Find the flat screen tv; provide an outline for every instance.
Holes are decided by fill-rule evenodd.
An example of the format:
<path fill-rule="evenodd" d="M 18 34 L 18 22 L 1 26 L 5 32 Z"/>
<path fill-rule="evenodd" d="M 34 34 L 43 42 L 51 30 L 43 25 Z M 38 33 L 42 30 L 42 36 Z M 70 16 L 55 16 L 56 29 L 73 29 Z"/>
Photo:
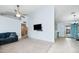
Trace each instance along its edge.
<path fill-rule="evenodd" d="M 35 24 L 34 26 L 34 30 L 41 31 L 42 31 L 42 25 L 40 24 Z"/>

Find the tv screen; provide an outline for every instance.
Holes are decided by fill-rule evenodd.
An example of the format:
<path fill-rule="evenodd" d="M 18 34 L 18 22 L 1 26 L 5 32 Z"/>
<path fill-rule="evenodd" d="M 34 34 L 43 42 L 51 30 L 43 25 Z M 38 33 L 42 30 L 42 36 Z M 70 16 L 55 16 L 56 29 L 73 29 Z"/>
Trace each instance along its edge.
<path fill-rule="evenodd" d="M 42 25 L 41 24 L 38 24 L 34 25 L 34 30 L 42 31 Z"/>

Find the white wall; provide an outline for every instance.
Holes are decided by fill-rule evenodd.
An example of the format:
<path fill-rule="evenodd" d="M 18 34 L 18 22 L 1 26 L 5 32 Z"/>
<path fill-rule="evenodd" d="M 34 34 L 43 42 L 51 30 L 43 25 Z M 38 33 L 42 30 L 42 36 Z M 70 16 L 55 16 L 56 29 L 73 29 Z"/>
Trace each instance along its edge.
<path fill-rule="evenodd" d="M 54 38 L 56 41 L 57 37 L 57 22 L 55 20 L 55 23 L 54 28 L 55 26 L 54 31 L 55 29 L 54 34 Z"/>
<path fill-rule="evenodd" d="M 59 37 L 65 37 L 65 28 L 66 28 L 64 23 L 57 23 L 57 32 L 59 32 Z"/>
<path fill-rule="evenodd" d="M 30 16 L 28 20 L 29 24 L 28 23 L 29 26 L 29 37 L 33 38 L 47 41 L 52 42 L 54 42 L 54 6 L 41 6 L 40 8 L 31 14 L 31 18 Z M 42 24 L 42 27 L 43 31 L 37 31 L 33 30 L 33 25 L 36 24 Z"/>
<path fill-rule="evenodd" d="M 7 32 L 16 32 L 19 37 L 20 37 L 20 21 L 18 20 L 12 19 L 7 17 L 1 16 L 0 17 L 0 33 Z"/>

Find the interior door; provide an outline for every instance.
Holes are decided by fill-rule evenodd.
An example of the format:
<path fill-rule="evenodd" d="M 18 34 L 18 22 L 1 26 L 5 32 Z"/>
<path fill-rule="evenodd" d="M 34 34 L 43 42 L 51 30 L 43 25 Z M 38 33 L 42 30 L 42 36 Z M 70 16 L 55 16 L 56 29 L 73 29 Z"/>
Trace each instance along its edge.
<path fill-rule="evenodd" d="M 28 32 L 28 27 L 27 29 L 26 23 L 21 23 L 21 38 L 27 38 Z"/>

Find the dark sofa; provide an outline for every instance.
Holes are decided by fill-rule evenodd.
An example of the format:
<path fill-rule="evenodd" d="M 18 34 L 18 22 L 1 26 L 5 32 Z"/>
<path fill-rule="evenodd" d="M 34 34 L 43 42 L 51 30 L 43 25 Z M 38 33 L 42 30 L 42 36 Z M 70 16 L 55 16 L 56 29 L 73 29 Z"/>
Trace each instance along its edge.
<path fill-rule="evenodd" d="M 17 32 L 7 32 L 5 33 L 0 33 L 0 45 L 1 45 L 14 42 L 18 41 L 18 37 L 16 33 Z"/>

